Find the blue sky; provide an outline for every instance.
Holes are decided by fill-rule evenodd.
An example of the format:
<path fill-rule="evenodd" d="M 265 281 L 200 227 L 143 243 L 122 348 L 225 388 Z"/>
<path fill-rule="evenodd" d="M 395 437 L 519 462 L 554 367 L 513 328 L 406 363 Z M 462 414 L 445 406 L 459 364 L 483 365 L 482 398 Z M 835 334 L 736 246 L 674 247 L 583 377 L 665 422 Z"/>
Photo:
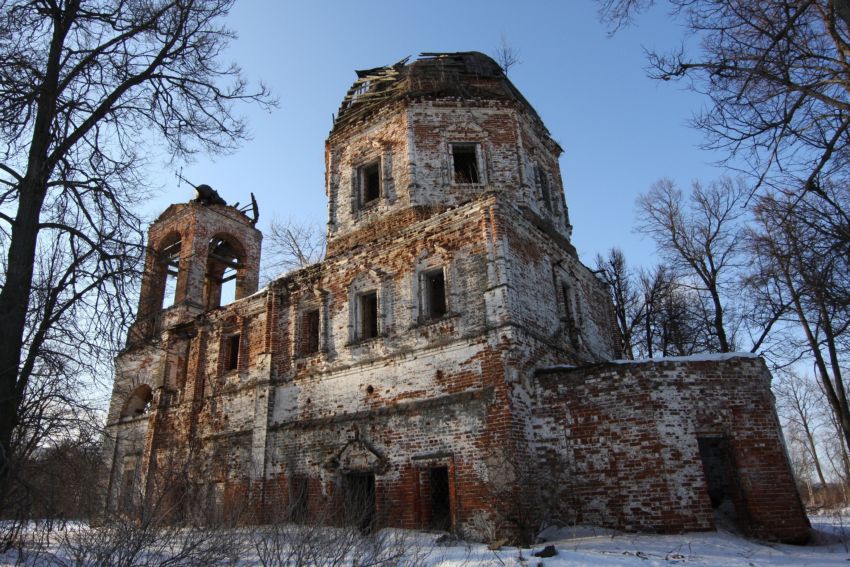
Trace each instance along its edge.
<path fill-rule="evenodd" d="M 696 179 L 707 181 L 725 173 L 713 164 L 723 156 L 699 148 L 703 136 L 688 125 L 688 120 L 705 102 L 704 97 L 686 90 L 684 84 L 653 81 L 646 77 L 644 48 L 666 49 L 678 46 L 684 32 L 663 10 L 657 8 L 611 38 L 596 16 L 596 3 L 586 0 L 509 2 L 501 1 L 457 1 L 266 2 L 243 0 L 235 6 L 226 24 L 240 35 L 225 56 L 242 65 L 247 79 L 264 81 L 280 99 L 280 108 L 269 114 L 257 108 L 243 108 L 254 138 L 233 154 L 212 159 L 201 155 L 182 172 L 192 182 L 211 184 L 230 202 L 246 202 L 250 191 L 256 194 L 261 210 L 261 230 L 274 216 L 325 223 L 324 141 L 330 129 L 332 116 L 355 77 L 354 71 L 394 63 L 404 57 L 430 51 L 495 51 L 503 34 L 519 54 L 521 63 L 510 70 L 510 78 L 541 115 L 553 136 L 565 150 L 560 163 L 573 227 L 574 242 L 586 264 L 613 245 L 623 248 L 633 265 L 654 263 L 652 243 L 633 232 L 636 196 L 661 176 L 670 177 L 684 187 Z M 193 191 L 185 185 L 179 188 L 171 165 L 160 169 L 162 192 L 150 202 L 148 216 L 153 219 L 167 204 L 192 199 Z"/>

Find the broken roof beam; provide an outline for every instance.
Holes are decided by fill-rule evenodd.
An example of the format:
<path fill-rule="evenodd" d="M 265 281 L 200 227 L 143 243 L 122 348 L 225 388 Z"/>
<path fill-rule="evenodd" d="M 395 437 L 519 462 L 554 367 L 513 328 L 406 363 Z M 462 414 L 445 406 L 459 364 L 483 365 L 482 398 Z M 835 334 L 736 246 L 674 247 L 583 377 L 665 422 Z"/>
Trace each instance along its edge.
<path fill-rule="evenodd" d="M 242 268 L 244 265 L 237 260 L 233 258 L 220 255 L 216 253 L 210 253 L 208 258 L 214 259 L 218 262 L 230 268 L 237 269 Z"/>

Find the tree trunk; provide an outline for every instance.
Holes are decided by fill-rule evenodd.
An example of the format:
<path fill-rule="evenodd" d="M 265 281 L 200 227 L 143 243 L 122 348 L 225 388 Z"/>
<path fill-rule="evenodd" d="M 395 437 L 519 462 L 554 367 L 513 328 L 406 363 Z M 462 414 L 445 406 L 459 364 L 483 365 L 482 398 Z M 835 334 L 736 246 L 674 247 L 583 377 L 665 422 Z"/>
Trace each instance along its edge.
<path fill-rule="evenodd" d="M 819 457 L 817 453 L 816 444 L 812 433 L 807 422 L 804 420 L 802 425 L 809 445 L 809 450 L 811 454 L 818 478 L 822 489 L 825 489 L 827 484 L 823 473 Z"/>
<path fill-rule="evenodd" d="M 720 352 L 725 353 L 731 351 L 725 331 L 724 324 L 724 314 L 722 304 L 715 284 L 711 287 L 710 291 L 714 308 L 714 323 L 715 331 L 717 335 L 719 343 L 719 348 Z"/>
<path fill-rule="evenodd" d="M 645 330 L 646 352 L 646 358 L 653 358 L 653 334 L 651 316 L 649 308 L 647 308 L 646 318 L 644 322 Z M 650 305 L 648 297 L 645 301 L 645 305 Z"/>
<path fill-rule="evenodd" d="M 4 287 L 0 293 L 0 403 L 0 513 L 5 507 L 5 498 L 8 492 L 11 469 L 13 433 L 18 420 L 18 411 L 27 386 L 28 376 L 22 376 L 19 370 L 26 327 L 26 320 L 32 283 L 41 209 L 45 198 L 52 167 L 48 164 L 51 138 L 51 129 L 55 114 L 63 43 L 78 8 L 78 1 L 68 2 L 64 13 L 57 8 L 51 15 L 53 29 L 44 77 L 39 90 L 39 97 L 27 165 L 27 171 L 19 185 L 18 209 L 11 230 Z"/>
<path fill-rule="evenodd" d="M 38 232 L 38 221 L 46 183 L 41 182 L 41 188 L 36 187 L 39 183 L 30 176 L 24 179 L 20 194 L 18 210 L 9 245 L 8 265 L 5 284 L 0 292 L 0 334 L 0 511 L 3 511 L 11 471 L 12 439 L 18 416 L 18 412 L 27 384 L 27 377 L 19 375 L 19 369 L 33 274 L 33 270 Z"/>

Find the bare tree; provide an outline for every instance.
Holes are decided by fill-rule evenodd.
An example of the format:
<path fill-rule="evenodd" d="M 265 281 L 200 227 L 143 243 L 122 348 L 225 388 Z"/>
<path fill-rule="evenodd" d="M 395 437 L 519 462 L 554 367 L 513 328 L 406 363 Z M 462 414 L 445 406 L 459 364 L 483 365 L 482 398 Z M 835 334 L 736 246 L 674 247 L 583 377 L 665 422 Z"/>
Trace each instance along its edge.
<path fill-rule="evenodd" d="M 269 230 L 265 236 L 265 258 L 264 279 L 270 280 L 288 271 L 308 266 L 324 259 L 325 251 L 325 233 L 318 224 L 298 221 L 291 218 L 284 221 L 274 219 Z"/>
<path fill-rule="evenodd" d="M 807 449 L 807 444 L 804 433 L 797 422 L 787 422 L 782 425 L 790 465 L 797 484 L 798 490 L 803 498 L 806 508 L 815 506 L 817 497 L 813 477 L 813 464 L 810 453 Z"/>
<path fill-rule="evenodd" d="M 635 346 L 634 342 L 637 329 L 642 325 L 646 312 L 646 304 L 642 299 L 634 275 L 628 267 L 623 252 L 617 248 L 612 248 L 609 252 L 607 258 L 597 254 L 596 261 L 596 266 L 604 281 L 609 285 L 614 306 L 616 319 L 622 342 L 622 351 L 627 359 L 634 359 Z"/>
<path fill-rule="evenodd" d="M 789 305 L 788 311 L 805 338 L 796 345 L 803 355 L 813 361 L 817 377 L 836 420 L 840 425 L 845 444 L 850 449 L 850 409 L 847 398 L 847 385 L 843 375 L 843 358 L 848 348 L 850 320 L 850 264 L 850 258 L 843 254 L 835 254 L 830 242 L 824 240 L 823 233 L 834 221 L 832 206 L 815 194 L 806 194 L 800 197 L 768 195 L 760 198 L 755 207 L 756 227 L 747 236 L 754 260 L 753 266 L 760 270 L 757 281 L 769 282 L 771 291 L 780 296 L 775 302 Z M 826 186 L 829 198 L 845 207 L 850 207 L 850 190 L 843 186 Z"/>
<path fill-rule="evenodd" d="M 145 187 L 142 171 L 146 155 L 142 142 L 158 136 L 176 159 L 200 150 L 227 151 L 246 135 L 243 122 L 233 113 L 233 104 L 242 100 L 272 104 L 264 87 L 250 92 L 237 66 L 220 64 L 219 57 L 233 34 L 217 23 L 228 13 L 232 0 L 163 0 L 114 2 L 103 0 L 8 0 L 0 3 L 0 136 L 4 149 L 0 157 L 0 232 L 4 247 L 0 301 L 0 490 L 0 510 L 9 484 L 14 435 L 35 374 L 65 367 L 90 354 L 100 354 L 102 346 L 119 335 L 109 319 L 117 313 L 119 323 L 129 312 L 127 280 L 135 272 L 140 257 L 141 229 L 134 207 Z"/>
<path fill-rule="evenodd" d="M 819 409 L 824 401 L 820 390 L 812 381 L 792 371 L 788 371 L 781 381 L 775 384 L 774 390 L 777 401 L 777 409 L 785 422 L 786 428 L 793 425 L 798 431 L 802 448 L 809 457 L 821 487 L 826 487 L 827 483 L 818 449 L 819 430 L 822 425 L 819 421 Z"/>
<path fill-rule="evenodd" d="M 695 308 L 700 305 L 693 293 L 676 280 L 672 280 L 667 287 L 662 288 L 663 292 L 660 297 L 661 301 L 656 320 L 658 343 L 658 348 L 662 356 L 686 356 L 699 352 L 704 352 L 706 341 L 702 340 L 704 327 L 701 318 L 693 316 L 701 311 Z"/>
<path fill-rule="evenodd" d="M 846 183 L 850 177 L 850 9 L 849 0 L 780 0 L 768 2 L 741 2 L 737 0 L 668 0 L 674 15 L 699 41 L 693 49 L 667 54 L 649 52 L 651 75 L 662 80 L 687 78 L 692 88 L 707 95 L 710 104 L 693 122 L 708 135 L 708 146 L 727 151 L 730 158 L 741 158 L 762 183 L 768 183 L 777 191 L 798 195 L 808 192 L 819 195 L 848 226 L 848 211 L 832 204 L 822 186 L 829 178 L 835 183 Z M 654 0 L 600 0 L 600 13 L 614 30 L 630 21 L 635 14 L 653 5 Z M 846 248 L 850 244 L 850 231 L 838 234 Z"/>
<path fill-rule="evenodd" d="M 502 33 L 499 46 L 494 50 L 493 57 L 499 65 L 506 76 L 507 76 L 511 67 L 521 63 L 519 56 L 519 51 L 512 46 L 509 42 L 506 35 Z"/>
<path fill-rule="evenodd" d="M 645 313 L 636 342 L 636 353 L 639 358 L 652 358 L 656 356 L 668 356 L 667 339 L 669 335 L 669 329 L 677 323 L 682 323 L 681 319 L 669 312 L 674 302 L 668 300 L 676 284 L 669 267 L 663 264 L 659 264 L 652 269 L 641 268 L 638 275 L 643 305 Z"/>
<path fill-rule="evenodd" d="M 660 264 L 651 270 L 641 269 L 636 273 L 634 286 L 637 290 L 637 303 L 635 308 L 639 318 L 633 329 L 633 345 L 636 358 L 651 358 L 655 356 L 685 356 L 697 353 L 710 351 L 713 343 L 713 335 L 706 324 L 705 309 L 704 303 L 691 286 L 684 283 L 667 264 Z"/>
<path fill-rule="evenodd" d="M 821 441 L 834 478 L 838 479 L 843 498 L 843 503 L 850 503 L 850 496 L 847 491 L 850 487 L 850 457 L 846 445 L 843 441 L 844 437 L 840 422 L 829 408 L 828 402 L 820 408 L 823 420 L 829 425 L 830 433 L 822 437 Z"/>
<path fill-rule="evenodd" d="M 640 357 L 651 358 L 656 354 L 657 336 L 657 330 L 658 322 L 662 316 L 663 304 L 662 298 L 670 284 L 670 274 L 666 266 L 658 265 L 653 271 L 641 269 L 639 273 L 639 286 L 644 308 L 643 324 L 640 330 L 640 337 L 636 341 L 636 351 Z"/>
<path fill-rule="evenodd" d="M 653 237 L 659 252 L 671 266 L 677 276 L 690 283 L 706 302 L 705 321 L 713 336 L 713 344 L 707 345 L 708 349 L 723 352 L 734 350 L 734 333 L 737 323 L 731 320 L 726 292 L 734 284 L 740 264 L 740 221 L 745 211 L 742 205 L 748 193 L 743 181 L 723 178 L 706 186 L 694 182 L 688 204 L 679 188 L 669 179 L 661 179 L 652 186 L 649 191 L 638 198 L 638 206 L 641 216 L 636 230 Z"/>

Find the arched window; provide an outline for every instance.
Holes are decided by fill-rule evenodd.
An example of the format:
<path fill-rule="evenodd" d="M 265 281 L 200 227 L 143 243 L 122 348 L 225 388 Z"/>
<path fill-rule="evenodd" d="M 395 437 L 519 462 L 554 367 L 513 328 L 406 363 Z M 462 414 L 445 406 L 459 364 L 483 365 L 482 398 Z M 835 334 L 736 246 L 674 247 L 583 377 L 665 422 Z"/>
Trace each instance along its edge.
<path fill-rule="evenodd" d="M 208 310 L 231 302 L 242 297 L 243 290 L 242 281 L 245 275 L 244 259 L 245 255 L 244 250 L 238 242 L 228 235 L 217 235 L 210 240 L 207 262 L 205 289 L 205 303 Z"/>
<path fill-rule="evenodd" d="M 161 278 L 162 299 L 161 308 L 167 308 L 175 304 L 177 300 L 177 290 L 179 274 L 179 267 L 182 242 L 179 234 L 174 234 L 165 240 L 159 250 L 158 256 L 159 262 L 159 271 Z"/>
<path fill-rule="evenodd" d="M 126 402 L 121 412 L 121 418 L 129 418 L 143 415 L 149 411 L 153 396 L 151 388 L 147 384 L 142 384 L 136 388 Z"/>

